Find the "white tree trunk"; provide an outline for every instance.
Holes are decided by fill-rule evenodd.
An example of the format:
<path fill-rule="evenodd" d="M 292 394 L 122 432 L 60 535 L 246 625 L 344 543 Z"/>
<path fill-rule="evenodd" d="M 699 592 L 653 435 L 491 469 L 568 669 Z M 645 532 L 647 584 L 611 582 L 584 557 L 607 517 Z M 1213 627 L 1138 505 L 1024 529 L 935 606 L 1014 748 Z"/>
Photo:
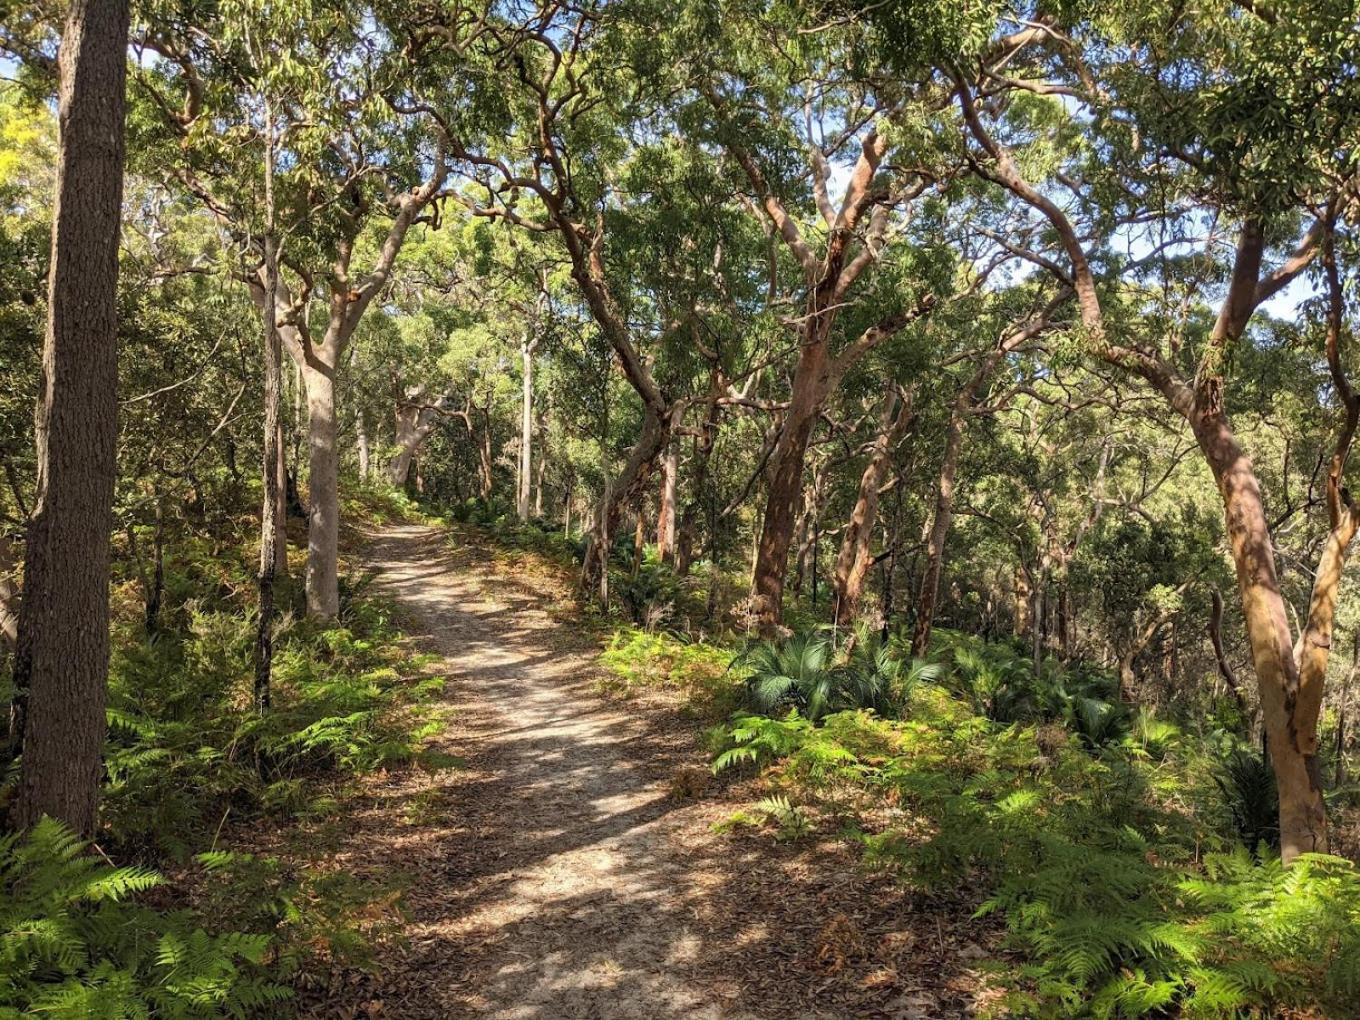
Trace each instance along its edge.
<path fill-rule="evenodd" d="M 522 362 L 522 399 L 521 436 L 518 479 L 517 506 L 518 517 L 522 521 L 528 521 L 530 513 L 532 470 L 533 394 L 533 360 L 534 344 L 530 339 L 521 346 Z"/>
<path fill-rule="evenodd" d="M 358 467 L 360 479 L 366 481 L 370 474 L 370 445 L 366 427 L 365 415 L 361 412 L 356 419 Z"/>
<path fill-rule="evenodd" d="M 303 372 L 307 392 L 309 463 L 309 501 L 308 557 L 306 573 L 307 606 L 309 615 L 331 620 L 338 614 L 338 533 L 339 525 L 337 424 L 335 414 L 335 391 L 333 369 L 308 363 Z"/>

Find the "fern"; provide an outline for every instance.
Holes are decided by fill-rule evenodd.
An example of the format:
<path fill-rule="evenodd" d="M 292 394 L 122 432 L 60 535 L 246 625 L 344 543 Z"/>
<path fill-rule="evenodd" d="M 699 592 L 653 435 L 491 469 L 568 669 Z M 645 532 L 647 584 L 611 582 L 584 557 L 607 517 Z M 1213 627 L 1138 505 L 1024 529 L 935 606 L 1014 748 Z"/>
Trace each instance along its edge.
<path fill-rule="evenodd" d="M 291 993 L 287 987 L 270 980 L 262 968 L 271 947 L 268 937 L 231 932 L 214 935 L 200 929 L 188 913 L 160 914 L 136 903 L 135 895 L 161 883 L 160 875 L 145 869 L 110 867 L 87 853 L 84 844 L 60 824 L 45 818 L 24 837 L 9 835 L 0 842 L 0 1015 L 36 1014 L 73 1019 L 100 1016 L 190 1018 L 242 1015 L 262 1005 L 282 1003 Z"/>

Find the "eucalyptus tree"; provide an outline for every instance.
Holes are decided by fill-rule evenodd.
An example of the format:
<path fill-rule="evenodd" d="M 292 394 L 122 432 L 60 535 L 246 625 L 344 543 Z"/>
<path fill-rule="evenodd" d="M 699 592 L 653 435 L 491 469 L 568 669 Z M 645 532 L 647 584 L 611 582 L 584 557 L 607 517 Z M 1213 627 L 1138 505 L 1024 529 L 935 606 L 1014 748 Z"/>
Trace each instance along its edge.
<path fill-rule="evenodd" d="M 953 521 L 955 492 L 965 433 L 970 419 L 986 409 L 994 412 L 997 408 L 987 406 L 988 389 L 1005 363 L 1052 326 L 1052 316 L 1069 295 L 1059 287 L 1055 295 L 1025 293 L 1029 288 L 1015 288 L 1016 293 L 1004 294 L 1000 297 L 1002 323 L 991 343 L 979 351 L 971 352 L 971 365 L 951 404 L 945 432 L 929 527 L 926 536 L 922 574 L 916 600 L 912 645 L 913 655 L 924 655 L 929 646 L 943 568 L 946 542 Z M 974 319 L 974 327 L 990 328 L 998 314 Z M 1018 304 L 1018 310 L 1007 316 L 1005 306 Z M 983 310 L 975 307 L 968 309 L 976 313 Z"/>
<path fill-rule="evenodd" d="M 109 647 L 109 556 L 116 453 L 118 244 L 123 192 L 125 90 L 129 12 L 126 0 L 74 1 L 68 8 L 59 49 L 57 173 L 51 244 L 47 326 L 43 348 L 42 390 L 36 415 L 37 487 L 25 541 L 24 596 L 19 610 L 14 674 L 16 738 L 22 737 L 21 774 L 12 820 L 23 828 L 50 814 L 84 835 L 94 833 L 105 725 Z"/>
<path fill-rule="evenodd" d="M 1159 3 L 1067 23 L 1042 13 L 1022 23 L 1001 21 L 989 41 L 940 59 L 958 104 L 961 146 L 976 173 L 1008 194 L 1029 223 L 1007 242 L 1038 267 L 1073 289 L 1079 323 L 1070 341 L 1088 355 L 1143 381 L 1185 421 L 1218 485 L 1251 648 L 1270 751 L 1280 790 L 1282 849 L 1286 859 L 1327 846 L 1317 730 L 1341 569 L 1357 524 L 1343 476 L 1359 409 L 1344 363 L 1343 344 L 1348 332 L 1343 283 L 1351 241 L 1346 229 L 1354 194 L 1356 11 L 1351 3 L 1254 6 L 1223 3 L 1192 11 Z M 1324 485 L 1328 524 L 1296 642 L 1280 582 L 1271 519 L 1253 460 L 1227 413 L 1234 394 L 1236 351 L 1253 345 L 1258 309 L 1315 265 L 1321 270 L 1326 323 L 1316 357 L 1327 366 L 1332 388 L 1321 395 L 1337 419 Z M 1223 282 L 1220 301 L 1206 320 L 1203 303 Z M 1152 254 L 1127 254 L 1134 237 Z"/>
<path fill-rule="evenodd" d="M 784 251 L 767 255 L 769 290 L 780 299 L 796 355 L 766 472 L 766 500 L 752 582 L 757 613 L 766 628 L 780 621 L 790 546 L 795 533 L 807 446 L 822 409 L 848 372 L 873 349 L 927 314 L 952 289 L 952 261 L 919 223 L 938 224 L 934 216 L 919 214 L 929 192 L 943 187 L 954 172 L 933 142 L 929 122 L 939 101 L 927 72 L 919 83 L 864 72 L 854 57 L 857 28 L 844 22 L 810 33 L 782 4 L 759 5 L 756 9 L 724 5 L 725 25 L 716 60 L 706 48 L 704 61 L 692 66 L 693 88 L 704 105 L 705 136 L 723 152 L 741 203 Z M 781 39 L 778 47 L 750 44 L 771 36 Z"/>
<path fill-rule="evenodd" d="M 328 618 L 338 611 L 339 446 L 336 383 L 356 328 L 386 286 L 412 227 L 437 221 L 449 168 L 447 142 L 441 123 L 410 110 L 408 51 L 379 8 L 298 0 L 294 5 L 221 4 L 188 13 L 151 8 L 139 42 L 160 59 L 143 63 L 136 76 L 140 154 L 146 165 L 195 197 L 218 224 L 231 247 L 224 253 L 268 323 L 271 319 L 305 384 L 308 413 L 309 493 L 307 596 L 309 613 Z M 261 163 L 251 142 L 266 133 L 273 137 L 276 229 L 267 231 L 260 217 Z M 279 270 L 272 274 L 264 243 L 275 232 Z M 473 46 L 480 22 L 459 21 L 465 45 Z M 270 94 L 269 132 L 264 133 L 259 101 Z"/>
<path fill-rule="evenodd" d="M 575 7 L 545 3 L 494 29 L 502 45 L 504 142 L 473 145 L 431 104 L 472 187 L 463 196 L 474 215 L 500 220 L 522 230 L 551 236 L 561 249 L 572 280 L 641 408 L 633 442 L 618 470 L 608 465 L 582 567 L 582 587 L 593 590 L 604 581 L 608 546 L 627 507 L 638 504 L 651 474 L 695 399 L 692 342 L 714 319 L 701 307 L 704 297 L 740 290 L 719 247 L 724 193 L 703 161 L 686 158 L 686 141 L 668 110 L 673 91 L 673 50 L 659 43 L 656 27 L 661 8 L 650 3 L 590 3 Z M 431 63 L 426 73 L 439 79 L 438 64 Z M 652 215 L 660 204 L 666 215 Z"/>

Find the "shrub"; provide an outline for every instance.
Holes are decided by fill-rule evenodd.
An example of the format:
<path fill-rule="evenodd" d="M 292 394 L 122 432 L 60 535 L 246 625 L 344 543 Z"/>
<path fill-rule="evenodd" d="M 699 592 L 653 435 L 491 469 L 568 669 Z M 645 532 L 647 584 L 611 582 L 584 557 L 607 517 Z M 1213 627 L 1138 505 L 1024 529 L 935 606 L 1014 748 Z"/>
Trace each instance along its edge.
<path fill-rule="evenodd" d="M 1239 782 L 1266 816 L 1254 757 L 1234 756 L 1216 779 L 1228 804 L 1209 805 L 1216 759 L 1208 749 L 1196 750 L 1172 727 L 1144 713 L 1128 737 L 1090 754 L 1088 736 L 1056 741 L 1046 731 L 1057 723 L 1000 724 L 974 712 L 972 698 L 957 699 L 940 686 L 923 685 L 908 700 L 901 722 L 860 711 L 827 712 L 817 725 L 796 712 L 781 720 L 745 714 L 726 727 L 714 770 L 747 762 L 766 767 L 775 791 L 762 809 L 740 813 L 736 821 L 773 825 L 786 837 L 795 805 L 801 833 L 822 807 L 843 816 L 848 805 L 865 808 L 848 829 L 864 848 L 865 863 L 921 887 L 978 889 L 981 914 L 995 914 L 1024 962 L 1009 973 L 1012 1012 L 1037 1016 L 1280 1015 L 1290 1010 L 1312 1010 L 1312 1015 L 1347 1016 L 1360 983 L 1360 872 L 1339 858 L 1307 857 L 1286 871 L 1268 850 L 1259 862 L 1237 844 L 1255 813 L 1233 807 Z"/>
<path fill-rule="evenodd" d="M 0 1016 L 40 1015 L 67 1018 L 142 1016 L 197 1018 L 246 1015 L 279 1004 L 289 997 L 290 990 L 269 980 L 264 965 L 271 943 L 267 937 L 230 932 L 210 935 L 187 912 L 159 913 L 131 899 L 161 882 L 159 875 L 146 869 L 108 866 L 86 853 L 84 845 L 60 824 L 45 818 L 24 838 L 10 834 L 0 842 Z"/>
<path fill-rule="evenodd" d="M 838 657 L 829 631 L 800 632 L 786 639 L 756 642 L 733 661 L 746 672 L 747 708 L 764 715 L 775 715 L 793 708 L 814 723 L 830 712 L 852 709 L 871 709 L 885 716 L 894 715 L 921 682 L 937 682 L 945 674 L 942 665 L 898 658 L 893 647 L 862 627 L 851 644 L 849 653 Z"/>

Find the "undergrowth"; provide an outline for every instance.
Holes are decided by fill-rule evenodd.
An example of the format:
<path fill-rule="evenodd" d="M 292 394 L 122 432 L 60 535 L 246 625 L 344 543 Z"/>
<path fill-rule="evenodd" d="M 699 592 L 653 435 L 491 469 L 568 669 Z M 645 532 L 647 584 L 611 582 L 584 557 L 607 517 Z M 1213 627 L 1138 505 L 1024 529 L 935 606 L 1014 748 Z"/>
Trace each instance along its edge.
<path fill-rule="evenodd" d="M 184 910 L 156 911 L 131 898 L 164 882 L 159 874 L 141 867 L 112 867 L 86 852 L 84 845 L 56 822 L 45 818 L 24 838 L 11 834 L 0 841 L 0 1017 L 47 1016 L 68 1018 L 127 1017 L 189 1018 L 256 1015 L 278 1011 L 291 996 L 291 989 L 273 978 L 274 944 L 268 935 L 206 930 L 202 916 Z"/>
<path fill-rule="evenodd" d="M 44 821 L 25 838 L 0 840 L 0 1016 L 111 1017 L 196 1017 L 280 1015 L 293 986 L 321 980 L 329 970 L 369 967 L 378 944 L 399 935 L 401 886 L 390 881 L 362 879 L 302 853 L 280 858 L 223 850 L 244 827 L 341 816 L 345 795 L 361 776 L 401 764 L 443 766 L 424 745 L 442 724 L 432 704 L 444 680 L 424 675 L 424 660 L 405 649 L 388 607 L 359 575 L 342 579 L 340 618 L 326 625 L 302 618 L 300 582 L 281 582 L 270 710 L 260 715 L 253 706 L 254 589 L 250 514 L 195 523 L 171 535 L 166 547 L 164 595 L 153 627 L 144 609 L 148 572 L 133 564 L 131 542 L 115 561 L 106 765 L 98 840 L 100 852 L 137 866 L 107 866 L 55 823 Z M 360 491 L 348 507 L 354 518 L 370 523 L 416 519 L 419 511 L 400 494 Z"/>
<path fill-rule="evenodd" d="M 700 641 L 689 641 L 668 632 L 649 632 L 630 626 L 617 628 L 600 657 L 609 672 L 600 685 L 606 692 L 625 697 L 649 688 L 658 687 L 676 690 L 683 696 L 687 708 L 702 718 L 713 720 L 724 717 L 738 707 L 740 669 L 731 667 L 729 650 Z"/>
<path fill-rule="evenodd" d="M 1224 733 L 1190 736 L 1171 723 L 1118 704 L 1100 673 L 1046 664 L 1038 677 L 1020 652 L 951 635 L 936 648 L 938 673 L 889 698 L 859 683 L 834 688 L 817 720 L 805 714 L 815 701 L 763 698 L 758 669 L 749 709 L 715 731 L 715 772 L 740 767 L 762 769 L 769 796 L 731 822 L 774 826 L 778 838 L 795 839 L 817 830 L 837 832 L 861 846 L 865 864 L 924 890 L 976 889 L 975 909 L 1000 918 L 1015 965 L 1007 967 L 1012 1015 L 1122 1017 L 1279 1015 L 1292 1009 L 1330 1017 L 1352 1016 L 1360 987 L 1360 875 L 1351 861 L 1312 855 L 1285 870 L 1270 848 L 1270 831 L 1259 822 L 1275 809 L 1259 782 L 1260 758 Z M 762 669 L 812 689 L 830 670 L 851 668 L 851 662 L 830 658 L 805 671 Z M 785 649 L 784 657 L 802 666 L 806 639 Z M 859 706 L 848 703 L 856 691 L 868 691 Z"/>

